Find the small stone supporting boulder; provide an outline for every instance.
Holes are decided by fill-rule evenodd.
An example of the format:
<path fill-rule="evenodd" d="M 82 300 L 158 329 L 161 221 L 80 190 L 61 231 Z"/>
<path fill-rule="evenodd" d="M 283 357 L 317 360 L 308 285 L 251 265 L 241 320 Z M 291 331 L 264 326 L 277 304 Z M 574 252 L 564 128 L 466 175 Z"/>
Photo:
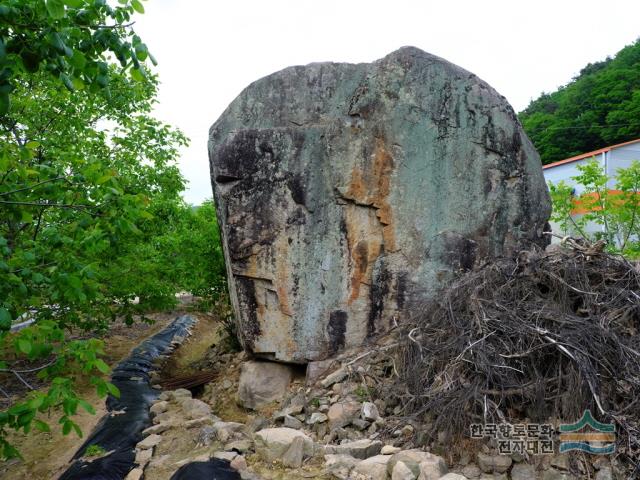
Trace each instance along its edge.
<path fill-rule="evenodd" d="M 288 391 L 289 386 L 293 377 L 293 371 L 290 366 L 273 362 L 251 361 L 246 361 L 242 366 L 239 382 L 238 391 L 238 402 L 244 407 L 250 409 L 256 409 L 275 401 L 281 400 Z"/>
<path fill-rule="evenodd" d="M 288 68 L 252 83 L 232 103 L 210 129 L 209 146 L 211 177 L 229 276 L 229 291 L 244 348 L 256 354 L 281 361 L 302 363 L 331 356 L 390 328 L 412 302 L 428 297 L 455 274 L 495 256 L 510 255 L 533 244 L 544 245 L 549 241 L 542 235 L 551 209 L 539 158 L 508 102 L 480 78 L 442 59 L 409 46 L 369 64 L 319 63 Z"/>

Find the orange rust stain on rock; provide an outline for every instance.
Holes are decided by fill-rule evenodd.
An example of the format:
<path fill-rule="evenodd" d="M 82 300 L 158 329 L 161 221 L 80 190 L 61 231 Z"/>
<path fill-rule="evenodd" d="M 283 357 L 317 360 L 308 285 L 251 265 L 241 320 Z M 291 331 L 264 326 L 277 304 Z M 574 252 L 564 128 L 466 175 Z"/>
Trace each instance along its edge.
<path fill-rule="evenodd" d="M 386 148 L 384 142 L 381 138 L 377 138 L 372 158 L 372 164 L 366 170 L 356 167 L 352 170 L 351 179 L 345 197 L 351 199 L 358 204 L 376 207 L 378 220 L 383 226 L 383 240 L 387 251 L 395 251 L 396 245 L 393 224 L 393 218 L 392 209 L 388 199 L 391 185 L 391 176 L 395 166 L 393 158 Z"/>
<path fill-rule="evenodd" d="M 364 279 L 368 264 L 368 244 L 366 240 L 360 240 L 355 245 L 352 251 L 352 259 L 353 263 L 351 279 L 351 294 L 349 299 L 349 303 L 353 302 L 359 296 L 360 286 L 361 283 Z"/>
<path fill-rule="evenodd" d="M 354 205 L 346 205 L 345 218 L 347 242 L 351 260 L 350 292 L 348 300 L 349 305 L 359 297 L 361 284 L 370 284 L 372 275 L 373 264 L 382 251 L 382 240 L 380 230 L 380 223 L 371 209 L 364 209 Z"/>
<path fill-rule="evenodd" d="M 377 208 L 377 216 L 383 226 L 383 239 L 385 247 L 388 251 L 394 251 L 396 247 L 393 225 L 393 218 L 391 206 L 388 198 L 390 193 L 391 177 L 394 167 L 394 163 L 393 158 L 386 149 L 382 139 L 377 138 L 374 156 L 373 174 L 377 182 L 376 194 L 373 205 Z"/>
<path fill-rule="evenodd" d="M 349 187 L 345 196 L 359 203 L 367 203 L 366 199 L 368 198 L 368 188 L 365 182 L 363 172 L 357 166 L 352 170 L 351 181 Z"/>
<path fill-rule="evenodd" d="M 385 147 L 384 140 L 377 138 L 374 151 L 366 168 L 356 167 L 352 170 L 350 183 L 344 197 L 353 200 L 356 205 L 345 205 L 345 218 L 348 247 L 351 258 L 351 269 L 349 305 L 360 296 L 360 284 L 371 284 L 373 264 L 383 248 L 387 251 L 395 251 L 396 245 L 393 222 L 393 212 L 388 200 L 391 186 L 391 177 L 395 165 L 392 157 Z M 358 208 L 358 206 L 373 206 L 376 210 Z"/>
<path fill-rule="evenodd" d="M 292 315 L 288 297 L 288 286 L 291 279 L 287 266 L 287 262 L 289 259 L 287 240 L 281 235 L 276 245 L 276 268 L 275 285 L 281 312 L 288 316 Z"/>

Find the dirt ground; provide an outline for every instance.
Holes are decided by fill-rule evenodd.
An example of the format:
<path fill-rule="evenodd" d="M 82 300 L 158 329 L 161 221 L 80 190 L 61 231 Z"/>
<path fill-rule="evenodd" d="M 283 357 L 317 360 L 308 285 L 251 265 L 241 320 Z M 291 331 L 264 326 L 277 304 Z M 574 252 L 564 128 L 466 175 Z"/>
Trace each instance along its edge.
<path fill-rule="evenodd" d="M 23 460 L 14 460 L 0 464 L 0 478 L 15 480 L 56 480 L 67 468 L 72 457 L 84 441 L 74 433 L 64 436 L 57 422 L 60 414 L 53 414 L 47 418 L 43 418 L 51 427 L 51 433 L 32 431 L 29 435 L 15 434 L 10 437 L 10 441 L 17 447 L 23 456 Z M 104 361 L 113 366 L 127 356 L 129 352 L 146 338 L 158 332 L 178 316 L 187 313 L 199 319 L 209 316 L 198 313 L 177 309 L 177 310 L 149 315 L 156 322 L 152 324 L 137 323 L 130 327 L 123 324 L 115 324 L 104 337 L 106 357 Z M 95 407 L 96 414 L 92 415 L 80 410 L 74 420 L 85 434 L 89 433 L 106 412 L 105 399 L 99 398 L 91 385 L 87 384 L 80 387 L 80 395 Z"/>

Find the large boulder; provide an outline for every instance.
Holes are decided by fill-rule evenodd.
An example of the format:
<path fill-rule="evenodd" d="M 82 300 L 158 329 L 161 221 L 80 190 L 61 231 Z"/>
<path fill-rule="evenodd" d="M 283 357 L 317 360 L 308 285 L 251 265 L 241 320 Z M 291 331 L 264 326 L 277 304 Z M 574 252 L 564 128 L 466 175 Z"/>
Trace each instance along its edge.
<path fill-rule="evenodd" d="M 408 46 L 370 64 L 319 63 L 288 68 L 252 83 L 232 103 L 211 128 L 209 142 L 211 175 L 228 271 L 230 293 L 243 344 L 250 352 L 277 360 L 302 363 L 331 356 L 389 328 L 413 302 L 434 295 L 444 281 L 488 258 L 514 253 L 533 244 L 544 245 L 548 242 L 542 233 L 549 216 L 550 204 L 539 158 L 508 102 L 484 81 L 443 59 Z"/>

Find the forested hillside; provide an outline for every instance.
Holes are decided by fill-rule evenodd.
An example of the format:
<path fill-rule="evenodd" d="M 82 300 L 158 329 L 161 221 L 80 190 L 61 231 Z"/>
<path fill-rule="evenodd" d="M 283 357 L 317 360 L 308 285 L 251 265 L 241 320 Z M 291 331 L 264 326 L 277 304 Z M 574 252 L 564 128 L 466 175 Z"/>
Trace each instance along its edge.
<path fill-rule="evenodd" d="M 592 150 L 640 137 L 640 40 L 620 50 L 614 57 L 588 65 L 581 70 L 580 74 L 565 86 L 552 93 L 542 95 L 531 103 L 519 116 L 527 133 L 540 153 L 543 163 L 549 163 Z"/>

